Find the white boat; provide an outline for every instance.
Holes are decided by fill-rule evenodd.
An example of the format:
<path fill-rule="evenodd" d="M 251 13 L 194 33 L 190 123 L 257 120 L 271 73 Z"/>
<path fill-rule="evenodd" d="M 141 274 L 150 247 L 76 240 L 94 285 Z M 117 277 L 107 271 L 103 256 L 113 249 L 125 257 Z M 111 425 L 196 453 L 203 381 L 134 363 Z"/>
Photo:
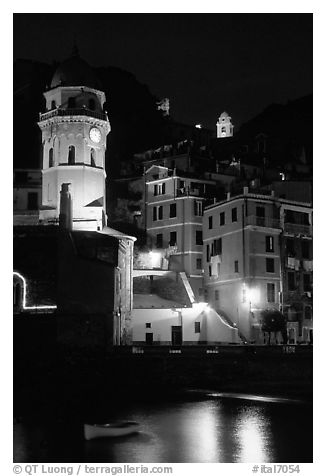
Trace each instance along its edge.
<path fill-rule="evenodd" d="M 118 421 L 113 423 L 101 424 L 84 424 L 84 436 L 86 440 L 89 440 L 97 438 L 110 437 L 115 437 L 128 435 L 139 431 L 140 427 L 138 423 L 133 421 Z"/>

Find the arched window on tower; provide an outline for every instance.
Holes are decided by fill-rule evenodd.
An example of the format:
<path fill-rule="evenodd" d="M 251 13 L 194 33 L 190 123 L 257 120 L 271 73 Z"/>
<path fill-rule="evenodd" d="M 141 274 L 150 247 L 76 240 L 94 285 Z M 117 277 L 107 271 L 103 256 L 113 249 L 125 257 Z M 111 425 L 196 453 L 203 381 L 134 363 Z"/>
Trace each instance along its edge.
<path fill-rule="evenodd" d="M 76 106 L 76 98 L 74 97 L 69 97 L 68 100 L 68 108 L 75 108 Z"/>
<path fill-rule="evenodd" d="M 91 166 L 95 167 L 96 165 L 96 159 L 95 161 L 96 157 L 95 151 L 92 147 L 91 152 Z"/>
<path fill-rule="evenodd" d="M 95 110 L 95 102 L 94 98 L 90 98 L 89 101 L 89 109 L 93 111 Z"/>
<path fill-rule="evenodd" d="M 52 100 L 51 105 L 51 110 L 55 109 L 56 107 L 56 101 L 54 100 Z"/>
<path fill-rule="evenodd" d="M 68 165 L 72 165 L 75 164 L 75 147 L 73 146 L 69 146 L 68 153 Z"/>
<path fill-rule="evenodd" d="M 51 166 L 52 168 L 54 164 L 53 157 L 53 148 L 50 148 L 49 151 L 49 169 Z"/>

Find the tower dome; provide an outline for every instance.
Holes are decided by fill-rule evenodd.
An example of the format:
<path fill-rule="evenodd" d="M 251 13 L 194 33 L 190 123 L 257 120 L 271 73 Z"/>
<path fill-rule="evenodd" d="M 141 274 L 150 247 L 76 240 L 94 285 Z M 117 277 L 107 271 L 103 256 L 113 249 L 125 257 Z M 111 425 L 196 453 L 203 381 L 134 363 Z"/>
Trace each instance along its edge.
<path fill-rule="evenodd" d="M 51 89 L 60 86 L 86 86 L 95 89 L 101 89 L 101 85 L 94 72 L 90 66 L 82 59 L 80 57 L 76 51 L 72 56 L 61 63 L 56 70 L 53 76 L 51 83 Z"/>

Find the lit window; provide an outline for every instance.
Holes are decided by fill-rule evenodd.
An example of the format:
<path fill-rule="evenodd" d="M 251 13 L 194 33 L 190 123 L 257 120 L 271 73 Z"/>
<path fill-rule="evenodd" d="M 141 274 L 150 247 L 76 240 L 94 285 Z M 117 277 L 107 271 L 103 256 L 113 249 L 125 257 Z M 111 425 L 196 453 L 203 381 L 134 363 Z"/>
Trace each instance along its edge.
<path fill-rule="evenodd" d="M 266 236 L 265 238 L 265 242 L 266 248 L 265 246 L 266 252 L 273 252 L 274 250 L 274 237 L 272 236 Z"/>

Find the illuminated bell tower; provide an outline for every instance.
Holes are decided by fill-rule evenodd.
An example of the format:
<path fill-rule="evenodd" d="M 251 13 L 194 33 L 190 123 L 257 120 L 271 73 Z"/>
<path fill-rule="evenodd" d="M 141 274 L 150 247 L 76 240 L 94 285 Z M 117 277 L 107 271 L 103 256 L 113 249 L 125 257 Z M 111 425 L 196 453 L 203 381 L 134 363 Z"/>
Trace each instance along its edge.
<path fill-rule="evenodd" d="M 231 118 L 227 112 L 223 112 L 220 116 L 216 125 L 217 127 L 217 138 L 229 137 L 233 137 L 233 132 L 234 126 L 232 125 Z"/>
<path fill-rule="evenodd" d="M 39 217 L 41 222 L 46 224 L 59 222 L 60 204 L 60 192 L 62 184 L 70 184 L 70 189 L 72 201 L 72 223 L 73 229 L 91 230 L 101 230 L 106 224 L 106 213 L 105 196 L 106 182 L 105 161 L 106 137 L 110 130 L 110 125 L 103 107 L 106 99 L 97 79 L 88 64 L 75 52 L 72 56 L 61 64 L 57 69 L 52 79 L 51 86 L 44 94 L 46 102 L 46 111 L 40 114 L 39 124 L 42 134 L 42 204 Z"/>

